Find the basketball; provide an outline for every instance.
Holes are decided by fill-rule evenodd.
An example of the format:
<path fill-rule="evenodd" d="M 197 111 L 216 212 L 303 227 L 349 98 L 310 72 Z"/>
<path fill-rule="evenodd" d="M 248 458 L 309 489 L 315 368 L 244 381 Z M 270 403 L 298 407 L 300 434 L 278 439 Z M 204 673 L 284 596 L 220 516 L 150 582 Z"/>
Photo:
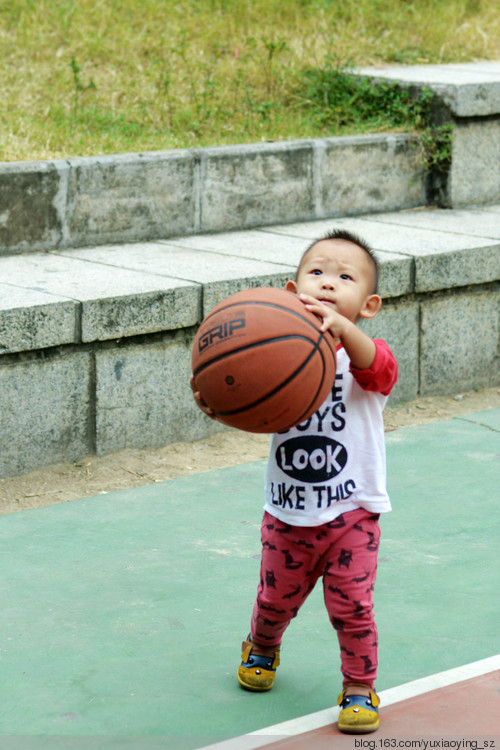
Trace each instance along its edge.
<path fill-rule="evenodd" d="M 268 433 L 284 431 L 308 419 L 323 403 L 334 383 L 336 368 L 336 357 L 334 340 L 331 334 L 320 332 L 321 319 L 307 310 L 296 294 L 288 291 L 266 287 L 260 287 L 236 293 L 217 305 L 203 320 L 197 332 L 192 349 L 192 368 L 195 386 L 204 401 L 214 412 L 218 420 L 229 426 L 252 433 Z"/>

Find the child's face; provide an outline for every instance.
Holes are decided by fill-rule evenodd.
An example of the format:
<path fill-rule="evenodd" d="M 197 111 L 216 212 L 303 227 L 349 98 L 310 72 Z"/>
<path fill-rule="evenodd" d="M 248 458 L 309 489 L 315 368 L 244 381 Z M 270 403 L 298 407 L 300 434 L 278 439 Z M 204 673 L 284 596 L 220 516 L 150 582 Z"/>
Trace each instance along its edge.
<path fill-rule="evenodd" d="M 337 312 L 355 323 L 363 313 L 367 300 L 372 297 L 375 279 L 375 269 L 372 261 L 365 251 L 354 243 L 340 239 L 323 240 L 314 245 L 305 257 L 299 270 L 296 282 L 289 282 L 287 288 L 299 294 L 307 294 L 327 305 L 331 305 Z"/>

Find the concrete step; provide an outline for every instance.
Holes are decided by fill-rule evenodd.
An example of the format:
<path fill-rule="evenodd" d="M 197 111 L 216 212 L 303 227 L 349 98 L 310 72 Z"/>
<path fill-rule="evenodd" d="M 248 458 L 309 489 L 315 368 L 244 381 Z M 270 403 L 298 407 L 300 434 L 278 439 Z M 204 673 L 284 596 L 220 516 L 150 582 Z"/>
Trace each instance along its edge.
<path fill-rule="evenodd" d="M 442 206 L 457 207 L 475 203 L 500 201 L 500 61 L 483 61 L 483 62 L 441 65 L 392 66 L 360 68 L 357 73 L 371 78 L 395 83 L 418 90 L 426 89 L 432 91 L 436 97 L 432 110 L 432 118 L 434 126 L 453 125 L 453 137 L 451 151 L 451 161 L 444 181 L 437 175 L 436 198 Z"/>

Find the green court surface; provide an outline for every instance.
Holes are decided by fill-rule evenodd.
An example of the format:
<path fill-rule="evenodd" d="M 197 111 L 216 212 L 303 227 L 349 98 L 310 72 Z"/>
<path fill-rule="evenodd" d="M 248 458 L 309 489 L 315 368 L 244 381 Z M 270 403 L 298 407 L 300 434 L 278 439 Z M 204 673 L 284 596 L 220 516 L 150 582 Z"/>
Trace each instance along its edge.
<path fill-rule="evenodd" d="M 332 706 L 341 687 L 337 639 L 329 623 L 318 586 L 286 633 L 275 689 L 269 694 L 250 694 L 239 688 L 235 677 L 242 639 L 246 636 L 259 573 L 259 536 L 265 461 L 0 517 L 2 607 L 0 613 L 1 682 L 1 736 L 50 736 L 58 740 L 97 737 L 118 737 L 109 747 L 128 747 L 125 736 L 144 738 L 141 747 L 152 747 L 153 738 L 165 741 L 153 747 L 198 747 L 226 736 L 235 736 Z M 378 691 L 500 653 L 500 408 L 431 424 L 401 429 L 387 434 L 388 476 L 393 512 L 383 516 L 376 608 L 380 640 Z"/>

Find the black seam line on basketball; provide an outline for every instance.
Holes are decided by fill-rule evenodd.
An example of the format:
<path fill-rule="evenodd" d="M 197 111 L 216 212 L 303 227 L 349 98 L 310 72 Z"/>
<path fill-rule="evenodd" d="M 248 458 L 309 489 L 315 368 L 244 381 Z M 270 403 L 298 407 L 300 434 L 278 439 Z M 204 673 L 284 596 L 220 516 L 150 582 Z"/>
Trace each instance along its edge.
<path fill-rule="evenodd" d="M 229 416 L 247 411 L 267 400 L 293 380 L 305 367 L 316 352 L 319 352 L 324 365 L 324 356 L 319 347 L 324 335 L 320 333 L 320 337 L 307 357 L 295 371 L 288 376 L 288 378 L 262 397 L 252 403 L 240 408 L 228 411 L 219 411 L 213 410 L 215 414 L 222 416 Z M 319 392 L 319 388 L 318 388 L 314 397 L 310 402 L 311 404 L 315 399 Z M 307 408 L 303 413 L 302 416 L 307 412 Z M 291 337 L 283 337 L 287 339 Z M 324 366 L 323 368 L 323 375 L 324 373 Z"/>
<path fill-rule="evenodd" d="M 309 405 L 302 413 L 295 424 L 300 424 L 307 413 L 310 407 L 314 402 L 318 396 L 322 386 L 326 368 L 325 358 L 323 353 L 319 347 L 319 345 L 322 340 L 325 341 L 325 337 L 323 333 L 322 333 L 317 343 L 316 349 L 321 357 L 322 365 L 322 376 L 313 398 L 310 400 Z"/>
<path fill-rule="evenodd" d="M 321 336 L 318 341 L 318 345 L 317 350 L 320 355 L 322 362 L 323 366 L 323 370 L 322 377 L 314 395 L 309 401 L 309 405 L 302 413 L 302 414 L 286 427 L 281 429 L 280 432 L 283 432 L 289 429 L 295 425 L 300 424 L 309 410 L 311 405 L 316 399 L 321 389 L 326 368 L 325 363 L 325 359 L 322 351 L 318 348 L 321 340 Z M 324 337 L 323 335 L 323 340 L 325 340 Z"/>
<path fill-rule="evenodd" d="M 268 338 L 248 344 L 218 355 L 197 368 L 193 373 L 195 377 L 212 365 L 236 354 L 269 344 L 292 339 L 295 341 L 300 340 L 312 343 L 316 348 L 319 342 L 302 334 L 286 334 L 288 335 L 276 336 L 272 338 Z"/>

